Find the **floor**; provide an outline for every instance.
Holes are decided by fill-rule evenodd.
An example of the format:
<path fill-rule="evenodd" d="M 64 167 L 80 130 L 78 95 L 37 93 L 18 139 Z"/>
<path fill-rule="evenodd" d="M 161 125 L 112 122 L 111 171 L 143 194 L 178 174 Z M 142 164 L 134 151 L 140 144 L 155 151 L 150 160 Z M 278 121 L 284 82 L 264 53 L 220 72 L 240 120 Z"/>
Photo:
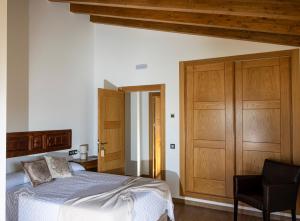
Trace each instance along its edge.
<path fill-rule="evenodd" d="M 199 207 L 191 206 L 180 204 L 175 204 L 175 220 L 178 221 L 233 221 L 233 213 L 229 212 L 203 208 Z M 262 221 L 262 218 L 252 216 L 244 215 L 239 215 L 238 221 Z M 292 220 L 290 219 L 279 219 L 282 220 Z"/>

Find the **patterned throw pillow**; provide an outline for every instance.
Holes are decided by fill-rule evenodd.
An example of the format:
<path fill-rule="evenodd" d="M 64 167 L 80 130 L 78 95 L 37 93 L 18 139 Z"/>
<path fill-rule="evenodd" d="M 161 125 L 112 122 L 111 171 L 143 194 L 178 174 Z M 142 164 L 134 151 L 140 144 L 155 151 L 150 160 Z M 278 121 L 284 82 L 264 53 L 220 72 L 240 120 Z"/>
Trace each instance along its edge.
<path fill-rule="evenodd" d="M 72 175 L 70 171 L 69 164 L 66 158 L 46 156 L 44 157 L 46 161 L 51 174 L 52 178 L 60 178 L 71 177 Z"/>
<path fill-rule="evenodd" d="M 49 169 L 45 160 L 46 159 L 40 159 L 38 160 L 31 161 L 25 162 L 21 162 L 24 170 L 27 175 L 28 176 L 33 187 L 35 187 L 41 184 L 46 183 L 52 181 L 52 177 L 50 173 Z"/>

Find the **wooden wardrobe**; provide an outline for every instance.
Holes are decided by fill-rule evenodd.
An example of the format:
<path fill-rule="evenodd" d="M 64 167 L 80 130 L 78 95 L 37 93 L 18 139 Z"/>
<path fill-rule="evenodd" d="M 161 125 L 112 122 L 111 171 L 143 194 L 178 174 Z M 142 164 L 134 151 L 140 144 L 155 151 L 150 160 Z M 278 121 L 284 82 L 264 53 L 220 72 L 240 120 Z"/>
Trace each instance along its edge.
<path fill-rule="evenodd" d="M 300 95 L 299 50 L 294 50 L 238 56 L 194 61 L 180 62 L 181 114 L 181 191 L 182 195 L 226 202 L 230 202 L 233 195 L 233 174 L 257 174 L 261 173 L 264 160 L 268 158 L 285 162 L 300 164 Z"/>

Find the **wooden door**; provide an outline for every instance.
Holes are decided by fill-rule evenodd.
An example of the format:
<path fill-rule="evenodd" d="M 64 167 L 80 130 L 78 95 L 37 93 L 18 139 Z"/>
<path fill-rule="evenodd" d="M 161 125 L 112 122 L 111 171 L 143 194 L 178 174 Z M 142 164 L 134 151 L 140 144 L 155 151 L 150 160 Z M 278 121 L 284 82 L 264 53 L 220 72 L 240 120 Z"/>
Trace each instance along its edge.
<path fill-rule="evenodd" d="M 233 124 L 234 120 L 233 111 L 233 62 L 204 62 L 197 64 L 191 64 L 186 66 L 186 90 L 185 96 L 186 118 L 186 191 L 191 193 L 206 194 L 224 197 L 232 197 L 232 183 L 234 172 L 234 129 Z"/>
<path fill-rule="evenodd" d="M 280 57 L 278 58 L 240 61 L 236 62 L 236 143 L 237 153 L 236 158 L 238 174 L 257 174 L 261 173 L 264 159 L 272 159 L 287 162 L 291 162 L 291 116 L 290 71 L 290 59 L 287 57 Z"/>
<path fill-rule="evenodd" d="M 162 165 L 162 159 L 161 154 L 162 150 L 161 135 L 161 101 L 160 92 L 153 92 L 149 93 L 149 117 L 150 122 L 149 123 L 150 141 L 149 150 L 150 160 L 149 164 L 150 172 L 151 177 L 157 179 L 162 179 L 162 173 L 161 175 Z"/>
<path fill-rule="evenodd" d="M 155 112 L 154 121 L 155 121 L 154 134 L 155 137 L 154 142 L 155 146 L 154 147 L 154 166 L 155 170 L 154 177 L 157 179 L 162 179 L 162 175 L 161 173 L 162 167 L 161 148 L 162 150 L 161 139 L 161 102 L 160 95 L 154 97 L 155 103 L 155 109 L 154 107 Z"/>
<path fill-rule="evenodd" d="M 120 91 L 116 91 L 103 89 L 99 89 L 98 96 L 98 105 L 99 103 L 98 112 L 99 115 L 98 120 L 99 153 L 98 158 L 98 171 L 101 172 L 119 174 L 124 174 L 124 170 L 125 164 L 124 165 L 125 155 L 125 93 Z"/>

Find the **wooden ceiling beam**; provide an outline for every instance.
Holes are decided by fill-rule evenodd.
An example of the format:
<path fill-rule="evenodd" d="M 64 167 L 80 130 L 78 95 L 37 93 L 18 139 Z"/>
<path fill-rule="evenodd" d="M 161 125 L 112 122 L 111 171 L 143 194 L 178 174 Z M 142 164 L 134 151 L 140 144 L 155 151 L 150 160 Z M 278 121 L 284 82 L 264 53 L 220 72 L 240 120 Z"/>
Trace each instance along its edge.
<path fill-rule="evenodd" d="M 293 35 L 300 35 L 300 22 L 295 23 L 295 21 L 279 19 L 262 18 L 258 18 L 243 16 L 223 15 L 219 15 L 200 13 L 169 11 L 162 11 L 147 9 L 141 9 L 127 8 L 104 6 L 83 5 L 77 4 L 71 4 L 70 8 L 71 12 L 93 15 L 98 15 L 108 17 L 125 18 L 149 21 L 153 21 L 177 24 L 183 24 L 200 26 L 232 29 L 273 33 Z"/>
<path fill-rule="evenodd" d="M 80 4 L 87 4 L 104 6 L 123 7 L 160 10 L 173 11 L 198 12 L 202 13 L 247 16 L 262 17 L 278 19 L 283 19 L 300 20 L 300 1 L 292 0 L 273 1 L 267 0 L 197 0 L 159 0 L 157 1 L 149 0 L 78 0 L 49 0 L 53 2 L 66 2 Z"/>
<path fill-rule="evenodd" d="M 300 37 L 296 36 L 277 34 L 273 34 L 267 33 L 246 31 L 234 30 L 229 30 L 220 28 L 216 28 L 196 26 L 179 24 L 175 24 L 159 22 L 149 21 L 142 21 L 138 20 L 117 18 L 98 16 L 91 16 L 90 18 L 91 22 L 110 25 L 124 26 L 127 27 L 147 29 L 153 30 L 164 31 L 197 35 L 211 36 L 223 38 L 242 40 L 277 44 L 286 45 L 300 46 Z"/>

